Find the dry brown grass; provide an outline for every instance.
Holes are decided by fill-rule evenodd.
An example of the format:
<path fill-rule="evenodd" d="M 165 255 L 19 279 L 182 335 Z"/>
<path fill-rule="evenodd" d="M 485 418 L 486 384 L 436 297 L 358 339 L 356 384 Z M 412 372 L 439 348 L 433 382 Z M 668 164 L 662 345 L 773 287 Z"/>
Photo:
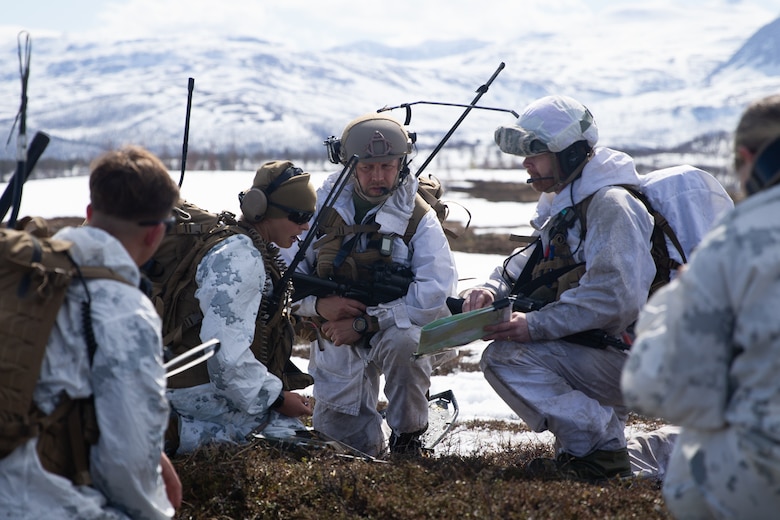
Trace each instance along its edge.
<path fill-rule="evenodd" d="M 547 446 L 530 446 L 466 457 L 446 456 L 411 461 L 375 462 L 345 458 L 328 451 L 297 452 L 287 451 L 257 441 L 247 446 L 216 447 L 204 448 L 188 456 L 174 458 L 174 463 L 184 486 L 184 503 L 175 517 L 181 519 L 347 519 L 360 518 L 397 520 L 406 519 L 509 519 L 532 518 L 569 519 L 612 518 L 671 519 L 665 507 L 657 483 L 647 480 L 590 484 L 571 482 L 546 482 L 525 477 L 518 470 L 533 457 L 550 455 Z"/>

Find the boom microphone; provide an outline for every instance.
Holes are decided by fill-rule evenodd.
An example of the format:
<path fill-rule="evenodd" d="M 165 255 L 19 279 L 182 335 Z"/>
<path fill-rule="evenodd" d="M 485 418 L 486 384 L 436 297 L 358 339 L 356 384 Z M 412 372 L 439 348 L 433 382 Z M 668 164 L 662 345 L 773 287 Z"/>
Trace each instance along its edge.
<path fill-rule="evenodd" d="M 532 183 L 544 180 L 555 179 L 555 177 L 551 176 L 546 177 L 530 178 L 526 181 L 528 184 L 532 184 Z"/>

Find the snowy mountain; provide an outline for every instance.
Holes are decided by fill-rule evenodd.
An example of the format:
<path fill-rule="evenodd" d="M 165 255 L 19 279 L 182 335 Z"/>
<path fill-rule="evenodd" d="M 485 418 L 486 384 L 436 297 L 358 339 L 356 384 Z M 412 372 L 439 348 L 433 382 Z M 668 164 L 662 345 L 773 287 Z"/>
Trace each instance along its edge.
<path fill-rule="evenodd" d="M 506 64 L 478 105 L 519 111 L 535 98 L 552 93 L 570 94 L 590 107 L 601 130 L 601 144 L 633 150 L 660 150 L 683 146 L 695 139 L 716 140 L 719 153 L 727 153 L 726 140 L 745 104 L 758 97 L 780 91 L 780 19 L 766 22 L 721 16 L 696 20 L 643 5 L 615 6 L 605 23 L 574 32 L 569 25 L 556 32 L 519 28 L 516 38 L 500 41 L 467 39 L 400 48 L 365 42 L 307 52 L 293 50 L 283 43 L 243 35 L 191 34 L 186 36 L 107 40 L 71 35 L 32 35 L 27 117 L 28 139 L 38 129 L 53 136 L 46 157 L 90 157 L 103 148 L 129 142 L 140 143 L 162 154 L 180 154 L 184 132 L 188 77 L 195 78 L 188 140 L 190 152 L 323 154 L 322 141 L 330 135 L 338 135 L 349 120 L 365 112 L 421 101 L 469 104 L 502 62 Z M 0 159 L 15 159 L 13 123 L 20 103 L 17 33 L 0 32 L 0 128 L 9 133 L 10 144 L 2 148 Z M 412 106 L 410 130 L 418 132 L 420 148 L 433 147 L 463 112 L 464 108 L 418 104 Z M 512 123 L 516 117 L 505 111 L 472 110 L 447 145 L 465 144 L 491 146 L 493 130 L 499 125 Z M 388 113 L 403 121 L 407 113 L 399 107 Z"/>

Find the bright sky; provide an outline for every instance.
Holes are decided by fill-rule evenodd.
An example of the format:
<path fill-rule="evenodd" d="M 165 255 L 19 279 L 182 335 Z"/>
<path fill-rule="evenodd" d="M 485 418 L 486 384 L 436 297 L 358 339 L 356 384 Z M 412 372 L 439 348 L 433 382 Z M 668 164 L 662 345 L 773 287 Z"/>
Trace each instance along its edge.
<path fill-rule="evenodd" d="M 0 26 L 24 29 L 36 36 L 48 30 L 65 32 L 75 35 L 88 34 L 135 37 L 180 32 L 198 33 L 204 31 L 248 35 L 287 43 L 300 49 L 328 47 L 357 40 L 367 40 L 401 46 L 432 40 L 471 38 L 493 41 L 515 38 L 530 30 L 562 29 L 581 30 L 610 10 L 629 10 L 633 7 L 667 9 L 672 7 L 683 16 L 717 12 L 728 4 L 755 11 L 761 20 L 757 26 L 767 23 L 780 12 L 777 0 L 664 0 L 615 2 L 607 0 L 548 0 L 544 2 L 526 2 L 507 0 L 430 0 L 423 2 L 415 0 L 395 0 L 391 2 L 356 2 L 352 0 L 284 0 L 280 1 L 214 0 L 33 0 L 29 2 L 14 0 L 0 0 L 2 16 Z"/>

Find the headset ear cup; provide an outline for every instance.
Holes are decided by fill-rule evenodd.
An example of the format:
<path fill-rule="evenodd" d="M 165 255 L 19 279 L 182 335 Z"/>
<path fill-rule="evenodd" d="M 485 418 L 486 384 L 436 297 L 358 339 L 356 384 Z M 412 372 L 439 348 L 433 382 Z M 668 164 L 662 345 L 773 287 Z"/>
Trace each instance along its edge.
<path fill-rule="evenodd" d="M 266 213 L 268 202 L 266 195 L 262 190 L 256 188 L 252 188 L 244 194 L 240 206 L 243 216 L 250 222 L 257 222 L 261 220 Z"/>

